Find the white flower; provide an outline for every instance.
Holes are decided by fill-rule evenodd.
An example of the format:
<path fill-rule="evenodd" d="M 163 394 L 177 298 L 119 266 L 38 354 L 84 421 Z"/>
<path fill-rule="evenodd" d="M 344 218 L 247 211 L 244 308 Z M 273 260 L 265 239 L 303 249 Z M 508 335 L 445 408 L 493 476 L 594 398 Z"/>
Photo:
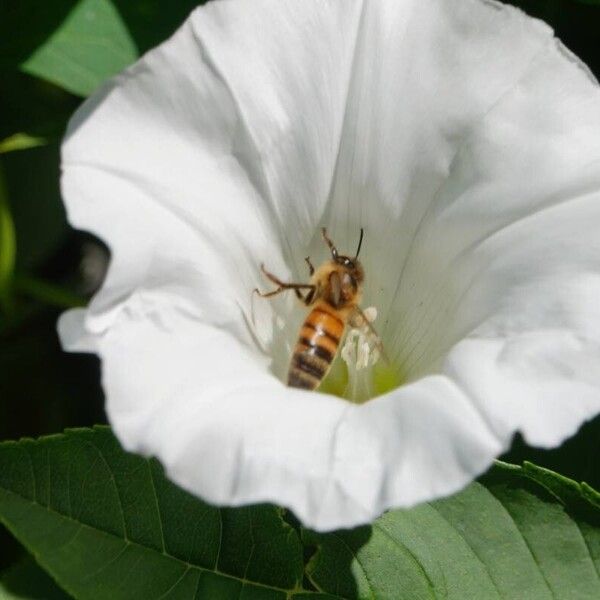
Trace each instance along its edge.
<path fill-rule="evenodd" d="M 550 28 L 512 8 L 483 0 L 234 0 L 211 3 L 195 12 L 171 40 L 151 52 L 93 97 L 73 118 L 63 149 L 63 192 L 71 224 L 99 235 L 111 248 L 112 260 L 106 281 L 87 309 L 65 313 L 59 327 L 65 348 L 97 352 L 101 357 L 109 420 L 126 449 L 159 458 L 174 481 L 210 502 L 229 506 L 267 500 L 292 508 L 305 524 L 321 530 L 367 523 L 388 507 L 407 506 L 456 491 L 489 466 L 520 430 L 529 444 L 554 447 L 600 410 L 600 91 L 590 73 L 553 36 Z M 252 288 L 269 289 L 258 267 L 262 263 L 283 279 L 306 280 L 305 255 L 318 262 L 328 257 L 318 227 L 325 225 L 341 251 L 353 253 L 361 226 L 366 230 L 361 255 L 366 274 L 363 306 L 377 308 L 376 325 L 390 360 L 390 372 L 377 372 L 383 361 L 360 371 L 377 389 L 395 388 L 359 405 L 332 395 L 287 388 L 281 381 L 304 313 L 294 298 L 251 299 Z"/>

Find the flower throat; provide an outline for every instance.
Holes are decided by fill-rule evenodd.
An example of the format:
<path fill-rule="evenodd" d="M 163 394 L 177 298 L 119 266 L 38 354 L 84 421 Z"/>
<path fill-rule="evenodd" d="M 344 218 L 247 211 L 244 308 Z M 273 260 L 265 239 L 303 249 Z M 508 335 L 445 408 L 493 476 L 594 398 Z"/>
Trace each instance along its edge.
<path fill-rule="evenodd" d="M 384 353 L 381 341 L 371 324 L 378 312 L 373 308 L 364 311 L 360 308 L 364 270 L 358 259 L 365 231 L 361 228 L 357 251 L 354 257 L 341 255 L 327 233 L 326 228 L 322 228 L 322 236 L 330 251 L 332 257 L 315 269 L 308 256 L 305 260 L 309 268 L 310 281 L 306 283 L 285 283 L 261 266 L 262 273 L 278 287 L 274 291 L 263 293 L 255 290 L 262 298 L 269 298 L 289 290 L 293 291 L 299 300 L 311 309 L 300 329 L 289 364 L 287 382 L 289 386 L 309 390 L 329 391 L 355 402 L 362 402 L 376 395 L 389 385 L 389 377 L 369 377 L 373 367 Z M 341 358 L 347 365 L 346 377 L 332 373 L 332 378 L 328 377 L 341 345 Z M 337 383 L 325 385 L 326 379 L 332 379 Z"/>

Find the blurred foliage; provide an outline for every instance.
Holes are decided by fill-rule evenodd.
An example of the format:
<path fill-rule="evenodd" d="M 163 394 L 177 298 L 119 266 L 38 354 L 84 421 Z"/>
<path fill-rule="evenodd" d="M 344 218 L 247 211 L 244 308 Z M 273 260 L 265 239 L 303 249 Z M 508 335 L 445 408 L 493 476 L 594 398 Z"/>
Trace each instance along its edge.
<path fill-rule="evenodd" d="M 0 142 L 0 154 L 3 153 L 19 150 L 23 150 L 44 145 L 48 142 L 45 138 L 32 136 L 24 133 L 16 133 L 1 141 Z"/>
<path fill-rule="evenodd" d="M 61 86 L 68 91 L 84 96 L 89 95 L 105 80 L 120 71 L 135 60 L 137 52 L 132 39 L 117 10 L 109 0 L 80 0 L 69 13 L 61 24 L 21 65 L 22 70 L 33 75 L 37 75 Z"/>
<path fill-rule="evenodd" d="M 58 142 L 34 148 L 24 151 L 16 151 L 2 155 L 2 164 L 4 168 L 6 185 L 10 193 L 9 199 L 17 238 L 18 250 L 16 260 L 16 268 L 33 269 L 59 250 L 67 235 L 67 227 L 64 209 L 60 198 L 59 183 L 59 149 Z"/>
<path fill-rule="evenodd" d="M 67 427 L 105 422 L 97 358 L 61 352 L 54 327 L 61 309 L 85 301 L 98 283 L 87 280 L 81 268 L 87 252 L 102 253 L 107 251 L 89 236 L 68 229 L 59 191 L 59 144 L 69 117 L 83 99 L 107 78 L 170 35 L 199 2 L 183 0 L 0 0 L 0 199 L 0 440 L 55 432 Z M 549 23 L 563 42 L 589 65 L 596 77 L 600 77 L 600 0 L 511 0 L 524 11 Z M 600 452 L 600 417 L 584 426 L 580 432 L 559 449 L 547 451 L 530 448 L 519 438 L 506 458 L 513 462 L 529 459 L 600 488 L 600 468 L 594 459 Z M 19 546 L 0 529 L 0 570 L 20 556 Z"/>
<path fill-rule="evenodd" d="M 83 97 L 146 50 L 169 36 L 197 3 L 188 0 L 168 3 L 157 0 L 54 0 L 44 3 L 32 0 L 0 0 L 0 222 L 0 440 L 61 431 L 64 427 L 105 422 L 97 358 L 91 356 L 62 353 L 56 334 L 56 320 L 63 308 L 79 304 L 98 285 L 83 277 L 84 255 L 106 253 L 101 244 L 68 228 L 59 190 L 59 144 L 68 120 Z M 0 529 L 0 570 L 14 562 L 21 554 L 17 543 Z"/>
<path fill-rule="evenodd" d="M 79 99 L 59 88 L 46 82 L 24 74 L 17 70 L 5 70 L 0 67 L 0 111 L 3 117 L 0 121 L 0 140 L 4 141 L 18 134 L 57 140 L 62 136 L 68 119 L 79 103 Z"/>
<path fill-rule="evenodd" d="M 119 71 L 140 54 L 167 38 L 194 7 L 202 3 L 189 0 L 176 0 L 172 2 L 157 0 L 54 0 L 43 3 L 36 0 L 0 3 L 0 70 L 20 69 L 60 84 L 77 94 L 86 95 L 106 77 Z"/>
<path fill-rule="evenodd" d="M 0 576 L 0 600 L 16 600 L 20 599 L 37 600 L 67 600 L 69 597 L 52 579 L 44 570 L 42 570 L 32 558 L 27 557 L 17 563 Z"/>
<path fill-rule="evenodd" d="M 7 313 L 12 310 L 11 290 L 16 251 L 15 234 L 14 223 L 8 201 L 6 187 L 2 170 L 0 165 L 0 309 Z"/>

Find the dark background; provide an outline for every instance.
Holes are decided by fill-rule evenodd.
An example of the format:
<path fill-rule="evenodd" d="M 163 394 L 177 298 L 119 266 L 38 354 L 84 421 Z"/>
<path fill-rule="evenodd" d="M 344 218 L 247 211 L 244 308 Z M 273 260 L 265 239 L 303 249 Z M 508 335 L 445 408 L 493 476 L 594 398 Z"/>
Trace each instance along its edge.
<path fill-rule="evenodd" d="M 65 428 L 105 422 L 102 391 L 99 385 L 99 363 L 95 356 L 67 354 L 61 351 L 56 334 L 56 318 L 67 307 L 84 304 L 100 281 L 107 252 L 100 242 L 68 227 L 59 195 L 59 144 L 69 116 L 83 99 L 58 86 L 23 72 L 22 63 L 53 34 L 76 4 L 77 0 L 0 0 L 0 141 L 18 132 L 43 137 L 48 143 L 39 147 L 0 154 L 0 191 L 8 201 L 16 235 L 16 262 L 10 285 L 0 302 L 0 440 L 59 432 Z M 600 0 L 525 0 L 514 3 L 533 16 L 546 20 L 555 30 L 558 37 L 600 77 Z M 505 459 L 514 462 L 530 460 L 600 488 L 600 469 L 596 461 L 600 448 L 600 421 L 599 417 L 585 426 L 559 449 L 548 451 L 529 448 L 518 438 Z M 187 0 L 113 0 L 140 54 L 170 34 L 197 3 Z M 0 529 L 0 570 L 19 559 L 23 552 L 4 530 Z"/>

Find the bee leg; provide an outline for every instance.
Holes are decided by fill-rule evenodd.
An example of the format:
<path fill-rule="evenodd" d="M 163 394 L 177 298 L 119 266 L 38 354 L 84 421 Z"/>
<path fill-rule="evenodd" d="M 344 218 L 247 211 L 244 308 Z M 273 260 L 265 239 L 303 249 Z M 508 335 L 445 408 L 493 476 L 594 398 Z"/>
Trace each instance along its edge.
<path fill-rule="evenodd" d="M 283 288 L 279 288 L 273 291 L 264 293 L 259 291 L 256 287 L 253 291 L 253 293 L 255 293 L 261 297 L 264 298 L 268 298 L 279 294 L 287 290 Z"/>
<path fill-rule="evenodd" d="M 332 257 L 334 260 L 338 257 L 338 253 L 337 249 L 330 238 L 328 236 L 326 227 L 322 227 L 322 236 L 325 242 L 328 246 L 331 252 Z"/>
<path fill-rule="evenodd" d="M 305 297 L 304 296 L 303 300 L 306 306 L 308 306 L 312 303 L 314 298 L 316 294 L 316 287 L 312 288 L 314 289 L 309 290 Z"/>
<path fill-rule="evenodd" d="M 313 264 L 311 262 L 310 257 L 305 257 L 305 260 L 308 266 L 309 270 L 309 274 L 311 277 L 314 273 L 315 271 Z"/>
<path fill-rule="evenodd" d="M 306 303 L 306 299 L 299 290 L 302 289 L 309 289 L 307 297 L 312 297 L 314 290 L 315 286 L 307 284 L 284 284 L 273 291 L 264 293 L 259 291 L 257 287 L 252 292 L 257 294 L 261 297 L 266 298 L 274 296 L 289 290 L 293 290 L 298 298 Z"/>
<path fill-rule="evenodd" d="M 288 290 L 293 290 L 299 299 L 305 301 L 305 300 L 300 291 L 305 289 L 314 293 L 315 286 L 313 284 L 287 283 L 283 282 L 274 275 L 269 272 L 261 264 L 261 269 L 262 271 L 268 279 L 278 286 L 278 288 L 271 292 L 263 293 L 256 289 L 253 291 L 263 298 L 271 297 Z"/>
<path fill-rule="evenodd" d="M 265 269 L 264 264 L 261 264 L 261 270 L 266 277 L 272 282 L 278 286 L 283 288 L 288 287 L 290 288 L 295 287 L 313 287 L 308 284 L 299 284 L 291 283 L 289 284 L 282 281 L 277 277 Z"/>

